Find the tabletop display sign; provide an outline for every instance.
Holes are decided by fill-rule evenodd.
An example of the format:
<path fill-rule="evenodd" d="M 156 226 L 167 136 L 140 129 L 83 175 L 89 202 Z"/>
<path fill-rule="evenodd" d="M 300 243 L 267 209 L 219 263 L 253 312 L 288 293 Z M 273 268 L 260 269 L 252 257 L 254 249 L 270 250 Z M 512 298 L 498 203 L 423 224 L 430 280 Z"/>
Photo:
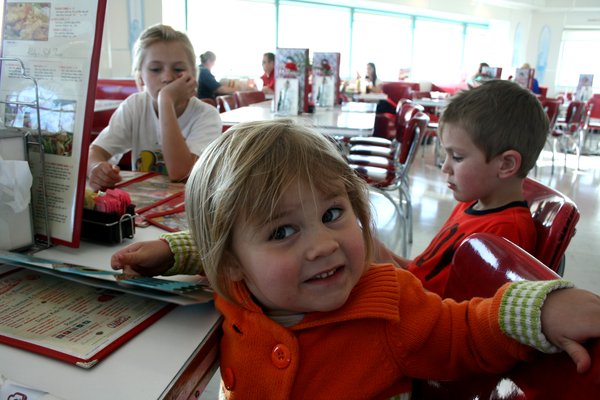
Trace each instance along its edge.
<path fill-rule="evenodd" d="M 34 227 L 37 236 L 48 235 L 44 222 L 49 221 L 49 236 L 53 242 L 72 247 L 79 247 L 86 177 L 87 151 L 90 141 L 90 132 L 92 120 L 106 0 L 47 0 L 36 2 L 6 0 L 4 6 L 2 46 L 2 57 L 22 60 L 27 75 L 34 78 L 35 82 L 22 79 L 19 65 L 5 61 L 1 63 L 0 80 L 0 120 L 3 127 L 18 128 L 30 131 L 30 141 L 36 141 L 39 145 L 29 147 L 30 166 L 34 180 L 32 192 Z M 40 148 L 44 150 L 44 165 L 32 161 L 40 158 Z M 47 215 L 41 203 L 45 192 Z M 39 111 L 34 107 L 31 103 L 39 103 Z M 37 134 L 41 127 L 41 140 Z"/>
<path fill-rule="evenodd" d="M 575 94 L 575 99 L 579 101 L 586 101 L 592 97 L 593 91 L 592 87 L 594 74 L 580 74 L 578 83 Z"/>
<path fill-rule="evenodd" d="M 486 66 L 482 67 L 482 73 L 486 78 L 491 80 L 496 79 L 501 79 L 502 69 L 501 67 L 484 67 Z"/>
<path fill-rule="evenodd" d="M 275 113 L 278 115 L 297 115 L 302 112 L 308 112 L 308 49 L 284 48 L 279 48 L 276 50 L 275 69 Z"/>
<path fill-rule="evenodd" d="M 312 73 L 313 78 L 312 83 L 312 94 L 316 107 L 332 107 L 336 104 L 336 100 L 339 95 L 339 75 L 340 53 L 313 52 Z"/>
<path fill-rule="evenodd" d="M 0 276 L 0 307 L 3 311 L 3 316 L 0 320 L 0 342 L 62 360 L 84 368 L 92 367 L 123 344 L 171 310 L 175 306 L 164 302 L 121 292 L 81 284 L 26 269 L 17 268 Z"/>
<path fill-rule="evenodd" d="M 517 68 L 515 72 L 515 76 L 514 80 L 522 87 L 528 89 L 532 87 L 534 75 L 535 73 L 535 69 L 529 68 Z"/>

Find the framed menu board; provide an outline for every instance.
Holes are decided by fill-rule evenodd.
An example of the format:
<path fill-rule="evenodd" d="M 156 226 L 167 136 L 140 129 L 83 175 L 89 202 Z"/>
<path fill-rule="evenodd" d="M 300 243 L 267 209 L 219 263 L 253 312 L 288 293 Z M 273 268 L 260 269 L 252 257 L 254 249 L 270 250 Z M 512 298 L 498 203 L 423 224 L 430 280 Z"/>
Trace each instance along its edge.
<path fill-rule="evenodd" d="M 4 5 L 1 55 L 5 60 L 0 64 L 0 127 L 18 128 L 30 134 L 29 141 L 38 141 L 37 146 L 29 146 L 30 166 L 34 179 L 32 198 L 34 212 L 34 229 L 37 235 L 49 235 L 53 242 L 78 248 L 86 178 L 87 152 L 89 146 L 103 25 L 107 0 L 59 0 L 23 1 L 5 0 Z M 34 80 L 22 79 L 22 66 L 5 59 L 20 60 L 25 70 L 25 74 Z M 40 148 L 44 153 L 44 163 L 33 162 L 40 159 Z M 46 207 L 40 207 L 45 192 Z M 48 233 L 45 228 L 47 220 Z"/>

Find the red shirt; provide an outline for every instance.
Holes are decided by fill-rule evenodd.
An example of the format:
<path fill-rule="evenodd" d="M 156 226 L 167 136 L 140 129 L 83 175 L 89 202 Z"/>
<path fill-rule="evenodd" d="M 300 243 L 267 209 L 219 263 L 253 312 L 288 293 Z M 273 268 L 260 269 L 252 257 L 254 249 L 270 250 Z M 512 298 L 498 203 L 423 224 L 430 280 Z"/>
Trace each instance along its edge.
<path fill-rule="evenodd" d="M 537 233 L 530 210 L 525 202 L 516 201 L 492 210 L 478 211 L 471 208 L 475 203 L 462 203 L 457 204 L 448 219 L 426 249 L 408 265 L 408 269 L 421 280 L 425 288 L 442 296 L 444 292 L 448 278 L 453 256 L 459 244 L 470 234 L 478 232 L 489 232 L 508 239 L 530 253 L 535 251 Z"/>
<path fill-rule="evenodd" d="M 273 90 L 274 90 L 275 82 L 275 80 L 274 71 L 272 71 L 269 77 L 266 73 L 261 76 L 261 78 L 263 82 L 263 87 L 267 87 Z"/>

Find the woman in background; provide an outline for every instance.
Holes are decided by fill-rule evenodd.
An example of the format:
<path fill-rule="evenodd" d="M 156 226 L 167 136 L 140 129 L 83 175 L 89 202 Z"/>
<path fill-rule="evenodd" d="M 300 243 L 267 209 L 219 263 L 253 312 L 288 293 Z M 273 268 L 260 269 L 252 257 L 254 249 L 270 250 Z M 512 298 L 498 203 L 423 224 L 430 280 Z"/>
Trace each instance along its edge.
<path fill-rule="evenodd" d="M 216 55 L 211 51 L 205 51 L 200 57 L 201 64 L 199 68 L 198 89 L 198 98 L 202 99 L 206 98 L 215 99 L 217 95 L 233 94 L 235 92 L 235 88 L 222 85 L 221 83 L 217 81 L 211 71 L 216 61 Z"/>

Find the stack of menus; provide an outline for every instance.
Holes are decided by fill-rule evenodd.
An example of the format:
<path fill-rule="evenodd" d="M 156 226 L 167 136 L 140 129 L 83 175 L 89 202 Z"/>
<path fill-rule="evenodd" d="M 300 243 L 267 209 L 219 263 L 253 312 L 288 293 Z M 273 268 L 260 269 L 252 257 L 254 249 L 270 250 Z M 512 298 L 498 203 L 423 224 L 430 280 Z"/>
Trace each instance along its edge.
<path fill-rule="evenodd" d="M 106 0 L 65 0 L 23 1 L 5 0 L 3 13 L 2 58 L 0 65 L 0 128 L 17 128 L 23 130 L 37 145 L 29 147 L 30 166 L 34 178 L 32 198 L 35 231 L 38 235 L 49 235 L 52 242 L 78 248 L 80 234 L 86 176 L 87 150 L 89 146 L 99 59 Z M 36 82 L 22 78 L 21 65 L 8 59 L 20 60 L 24 66 L 26 75 L 33 77 Z M 42 159 L 39 153 L 43 147 L 44 163 L 33 161 Z M 47 208 L 41 206 L 45 192 Z M 50 228 L 46 232 L 46 219 Z M 45 185 L 41 185 L 43 173 Z M 35 108 L 32 103 L 40 105 Z"/>

